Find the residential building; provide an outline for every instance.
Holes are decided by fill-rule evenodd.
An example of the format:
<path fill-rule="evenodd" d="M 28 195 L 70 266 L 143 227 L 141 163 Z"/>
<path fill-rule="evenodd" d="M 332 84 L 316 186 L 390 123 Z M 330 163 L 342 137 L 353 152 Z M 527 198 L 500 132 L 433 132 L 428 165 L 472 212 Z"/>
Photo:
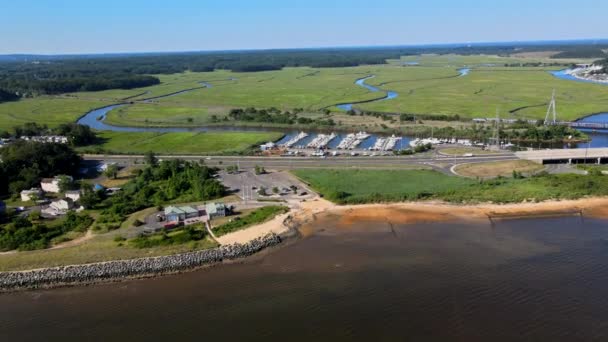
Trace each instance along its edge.
<path fill-rule="evenodd" d="M 217 217 L 225 217 L 226 215 L 226 206 L 222 203 L 208 203 L 206 206 L 206 212 L 210 219 Z"/>
<path fill-rule="evenodd" d="M 59 193 L 60 191 L 59 183 L 60 183 L 61 176 L 56 176 L 53 178 L 48 178 L 42 179 L 41 183 L 41 187 L 43 191 L 53 193 Z M 70 176 L 65 176 L 66 177 L 71 181 L 74 179 Z"/>
<path fill-rule="evenodd" d="M 72 191 L 66 191 L 65 193 L 65 197 L 70 199 L 74 201 L 74 202 L 79 201 L 80 197 L 81 197 L 81 193 L 79 190 L 76 190 Z"/>
<path fill-rule="evenodd" d="M 64 198 L 66 199 L 59 199 L 51 202 L 50 206 L 58 211 L 64 211 L 64 212 L 74 208 L 74 201 L 68 198 Z"/>
<path fill-rule="evenodd" d="M 74 208 L 74 204 L 73 200 L 68 198 L 64 199 L 60 199 L 52 201 L 50 205 L 46 208 L 42 209 L 41 213 L 51 216 L 56 216 L 65 214 L 68 211 Z"/>
<path fill-rule="evenodd" d="M 21 201 L 23 202 L 34 201 L 42 199 L 43 194 L 41 190 L 38 188 L 32 188 L 28 190 L 24 190 L 20 192 Z"/>

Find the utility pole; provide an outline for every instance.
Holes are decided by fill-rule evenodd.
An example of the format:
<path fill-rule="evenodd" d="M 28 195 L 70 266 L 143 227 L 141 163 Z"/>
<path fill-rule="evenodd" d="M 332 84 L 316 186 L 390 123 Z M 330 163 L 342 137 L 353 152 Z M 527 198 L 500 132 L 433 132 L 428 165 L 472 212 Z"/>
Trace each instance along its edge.
<path fill-rule="evenodd" d="M 555 125 L 557 122 L 556 100 L 555 97 L 555 89 L 554 89 L 552 94 L 552 98 L 547 111 L 544 123 L 545 126 L 550 125 Z M 552 113 L 552 121 L 550 121 L 550 116 Z"/>
<path fill-rule="evenodd" d="M 500 138 L 499 134 L 500 120 L 499 108 L 497 106 L 496 111 L 496 121 L 495 126 L 494 135 L 492 139 L 495 143 L 495 149 L 498 150 L 500 149 Z"/>

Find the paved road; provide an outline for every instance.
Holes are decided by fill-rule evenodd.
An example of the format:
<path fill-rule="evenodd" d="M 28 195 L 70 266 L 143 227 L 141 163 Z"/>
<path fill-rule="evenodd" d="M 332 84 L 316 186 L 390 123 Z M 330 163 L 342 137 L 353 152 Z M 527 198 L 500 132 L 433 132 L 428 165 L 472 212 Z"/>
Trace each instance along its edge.
<path fill-rule="evenodd" d="M 461 163 L 484 162 L 519 159 L 511 153 L 466 157 L 452 157 L 435 154 L 431 154 L 408 156 L 380 156 L 372 157 L 360 156 L 356 157 L 346 156 L 321 158 L 317 157 L 260 157 L 238 156 L 177 156 L 157 156 L 163 160 L 177 158 L 187 160 L 204 161 L 207 165 L 220 167 L 230 165 L 237 165 L 242 169 L 253 168 L 257 165 L 270 169 L 280 169 L 284 170 L 310 168 L 359 168 L 382 169 L 410 169 L 414 166 L 425 166 L 449 173 L 450 166 Z M 143 162 L 143 155 L 84 155 L 85 160 L 94 161 L 115 162 L 124 166 Z"/>

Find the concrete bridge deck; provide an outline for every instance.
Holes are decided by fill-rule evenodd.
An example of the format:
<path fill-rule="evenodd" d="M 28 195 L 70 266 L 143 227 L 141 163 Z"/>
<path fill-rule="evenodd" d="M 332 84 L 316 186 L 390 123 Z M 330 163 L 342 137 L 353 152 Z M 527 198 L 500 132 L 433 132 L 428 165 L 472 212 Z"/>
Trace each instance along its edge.
<path fill-rule="evenodd" d="M 521 159 L 525 159 L 544 164 L 554 164 L 558 163 L 579 164 L 587 163 L 588 164 L 603 164 L 608 163 L 608 148 L 591 148 L 587 149 L 556 149 L 532 151 L 517 152 L 516 156 Z"/>

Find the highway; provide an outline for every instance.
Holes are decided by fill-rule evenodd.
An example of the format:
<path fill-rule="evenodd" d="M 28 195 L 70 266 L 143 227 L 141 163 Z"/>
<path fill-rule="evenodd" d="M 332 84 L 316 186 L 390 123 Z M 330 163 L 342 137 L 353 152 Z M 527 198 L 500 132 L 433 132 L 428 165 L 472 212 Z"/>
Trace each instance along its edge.
<path fill-rule="evenodd" d="M 206 165 L 221 167 L 229 165 L 236 165 L 241 169 L 253 168 L 257 165 L 269 169 L 286 170 L 312 168 L 355 168 L 378 169 L 410 169 L 420 167 L 432 168 L 449 174 L 451 166 L 463 163 L 487 162 L 518 159 L 513 153 L 506 153 L 491 155 L 482 155 L 470 157 L 451 157 L 434 153 L 426 153 L 421 155 L 403 156 L 343 156 L 322 158 L 318 157 L 263 157 L 241 156 L 203 156 L 181 155 L 157 155 L 158 160 L 179 159 L 197 161 L 204 161 Z M 144 155 L 83 155 L 84 160 L 90 161 L 111 162 L 126 166 L 144 163 Z"/>

